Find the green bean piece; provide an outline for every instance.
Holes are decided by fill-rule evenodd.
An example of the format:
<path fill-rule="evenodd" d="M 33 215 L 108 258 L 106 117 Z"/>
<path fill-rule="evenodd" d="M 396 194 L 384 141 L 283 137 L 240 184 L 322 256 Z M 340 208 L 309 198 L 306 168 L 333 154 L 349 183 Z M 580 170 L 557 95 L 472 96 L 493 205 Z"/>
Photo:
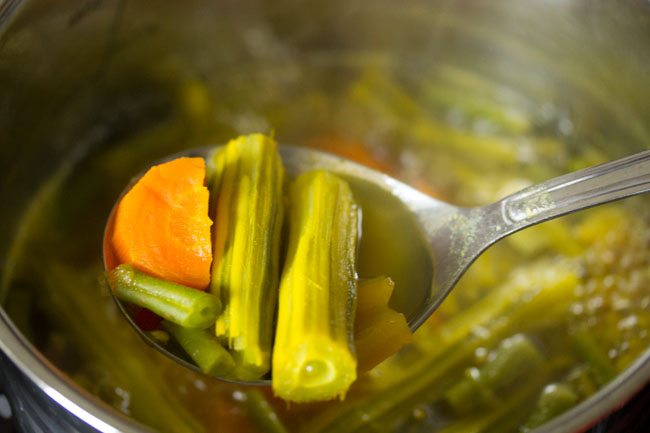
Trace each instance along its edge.
<path fill-rule="evenodd" d="M 229 377 L 236 367 L 234 360 L 230 354 L 219 342 L 214 334 L 210 330 L 202 329 L 189 329 L 164 320 L 163 328 L 168 331 L 201 369 L 205 373 L 213 376 L 224 377 Z"/>
<path fill-rule="evenodd" d="M 296 179 L 290 190 L 290 228 L 287 257 L 280 285 L 278 319 L 273 358 L 273 392 L 286 401 L 301 402 L 325 400 L 343 396 L 356 377 L 357 360 L 354 351 L 352 330 L 356 303 L 356 286 L 355 263 L 358 234 L 359 211 L 347 183 L 333 174 L 320 170 L 303 174 Z"/>
<path fill-rule="evenodd" d="M 567 384 L 550 384 L 545 387 L 540 396 L 534 410 L 522 427 L 523 432 L 531 430 L 545 423 L 551 419 L 563 413 L 573 406 L 578 402 L 579 398 L 578 394 L 574 391 L 572 387 Z"/>
<path fill-rule="evenodd" d="M 461 415 L 471 411 L 477 407 L 497 402 L 501 391 L 522 378 L 536 373 L 543 366 L 544 359 L 538 348 L 523 334 L 517 334 L 504 340 L 496 350 L 492 359 L 479 369 L 474 367 L 468 369 L 465 373 L 464 378 L 450 389 L 445 395 L 445 400 L 456 414 Z"/>
<path fill-rule="evenodd" d="M 616 375 L 616 370 L 614 366 L 603 350 L 599 346 L 593 335 L 587 329 L 581 329 L 571 334 L 571 339 L 578 356 L 588 363 L 597 383 L 602 386 L 611 380 Z"/>
<path fill-rule="evenodd" d="M 517 427 L 525 420 L 526 414 L 530 412 L 535 404 L 535 399 L 544 385 L 556 370 L 552 365 L 541 367 L 537 373 L 529 378 L 518 387 L 502 399 L 497 406 L 488 410 L 478 411 L 464 416 L 438 432 L 439 433 L 499 433 L 516 431 Z"/>
<path fill-rule="evenodd" d="M 277 149 L 277 144 L 272 138 L 259 134 L 253 134 L 232 139 L 224 148 L 218 149 L 208 160 L 208 170 L 209 188 L 214 199 L 211 205 L 211 216 L 214 221 L 214 250 L 210 291 L 222 300 L 224 311 L 216 323 L 216 335 L 224 341 L 233 355 L 238 366 L 235 376 L 245 380 L 255 380 L 268 373 L 270 366 L 272 341 L 279 277 L 279 254 L 283 209 L 282 191 L 284 171 Z"/>
<path fill-rule="evenodd" d="M 255 390 L 243 391 L 236 395 L 236 399 L 258 427 L 265 433 L 288 433 L 287 429 L 282 422 L 275 411 L 261 391 L 254 389 Z"/>
<path fill-rule="evenodd" d="M 204 329 L 214 324 L 221 309 L 221 303 L 217 297 L 199 290 L 156 278 L 148 275 L 136 269 L 131 265 L 123 263 L 109 273 L 109 281 L 114 294 L 119 299 L 148 309 L 167 320 L 187 328 Z"/>
<path fill-rule="evenodd" d="M 579 394 L 581 398 L 586 398 L 596 393 L 599 387 L 595 379 L 591 373 L 591 367 L 586 364 L 582 364 L 573 368 L 568 374 L 565 380 L 567 384 Z"/>

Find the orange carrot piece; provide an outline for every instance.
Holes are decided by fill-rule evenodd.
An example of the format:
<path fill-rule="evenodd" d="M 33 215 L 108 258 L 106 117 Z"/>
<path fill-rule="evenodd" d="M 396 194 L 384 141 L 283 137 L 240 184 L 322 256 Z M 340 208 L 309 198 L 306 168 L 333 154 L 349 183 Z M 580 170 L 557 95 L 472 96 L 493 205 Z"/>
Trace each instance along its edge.
<path fill-rule="evenodd" d="M 138 269 L 153 276 L 198 289 L 205 289 L 209 283 L 212 252 L 210 227 L 212 223 L 208 215 L 209 191 L 204 185 L 205 175 L 205 162 L 203 158 L 191 158 L 183 157 L 150 168 L 121 200 L 108 227 L 104 248 L 106 265 L 109 270 L 122 263 L 130 263 Z"/>
<path fill-rule="evenodd" d="M 402 347 L 410 342 L 412 335 L 405 318 L 402 314 L 390 309 L 388 302 L 392 294 L 394 283 L 389 277 L 378 277 L 368 280 L 360 281 L 358 285 L 357 302 L 357 312 L 355 320 L 355 346 L 358 362 L 358 368 L 360 372 L 368 371 L 392 355 L 398 352 Z"/>

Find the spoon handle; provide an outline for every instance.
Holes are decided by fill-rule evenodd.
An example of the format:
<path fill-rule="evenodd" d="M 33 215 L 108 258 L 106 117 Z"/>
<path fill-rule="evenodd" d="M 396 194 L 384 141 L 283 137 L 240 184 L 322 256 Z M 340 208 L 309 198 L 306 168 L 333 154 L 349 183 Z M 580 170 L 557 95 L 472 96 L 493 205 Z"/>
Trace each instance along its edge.
<path fill-rule="evenodd" d="M 407 202 L 416 213 L 429 237 L 434 267 L 433 280 L 429 297 L 409 320 L 409 325 L 413 331 L 424 322 L 444 299 L 467 269 L 480 254 L 497 241 L 524 228 L 579 210 L 650 191 L 650 151 L 645 151 L 615 161 L 564 175 L 524 189 L 490 205 L 472 208 L 458 208 L 435 201 L 426 201 L 424 206 L 414 206 L 420 202 L 416 199 Z"/>
<path fill-rule="evenodd" d="M 650 191 L 650 151 L 644 151 L 639 153 L 614 161 L 561 176 L 517 192 L 495 204 L 501 208 L 501 214 L 504 224 L 501 235 L 504 236 L 518 230 L 556 217 L 601 204 Z"/>

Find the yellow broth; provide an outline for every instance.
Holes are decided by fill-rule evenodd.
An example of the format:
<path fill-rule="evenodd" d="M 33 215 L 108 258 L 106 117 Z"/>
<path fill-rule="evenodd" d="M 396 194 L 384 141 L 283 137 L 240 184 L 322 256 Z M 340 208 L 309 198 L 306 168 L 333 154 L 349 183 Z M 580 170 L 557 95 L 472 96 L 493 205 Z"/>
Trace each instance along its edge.
<path fill-rule="evenodd" d="M 491 250 L 473 266 L 450 299 L 416 335 L 413 344 L 357 381 L 345 401 L 306 406 L 288 406 L 263 391 L 288 431 L 304 432 L 384 431 L 517 431 L 528 419 L 546 385 L 563 384 L 572 387 L 578 402 L 588 397 L 628 366 L 647 346 L 650 297 L 644 291 L 649 279 L 646 248 L 648 243 L 647 210 L 641 199 L 592 210 L 522 232 Z M 132 153 L 119 146 L 112 152 L 95 154 L 58 172 L 43 188 L 33 202 L 14 248 L 13 269 L 6 306 L 14 321 L 33 343 L 73 380 L 119 410 L 159 430 L 168 432 L 221 431 L 269 432 L 246 400 L 255 397 L 250 388 L 238 388 L 184 370 L 143 344 L 118 313 L 96 278 L 101 274 L 101 234 L 113 194 L 123 176 L 111 177 L 118 164 L 131 168 L 147 162 L 130 160 Z M 429 271 L 418 250 L 415 233 L 399 238 L 395 225 L 402 217 L 394 204 L 373 202 L 359 185 L 355 188 L 366 213 L 360 267 L 362 277 L 382 273 L 394 276 L 399 284 L 419 284 Z M 447 396 L 453 386 L 488 363 L 502 341 L 518 334 L 525 334 L 544 357 L 543 365 L 515 377 L 516 381 L 491 392 L 469 414 L 459 414 L 448 405 Z M 156 127 L 135 133 L 123 145 L 144 144 L 156 137 Z M 499 177 L 502 192 L 525 183 L 523 178 Z M 406 168 L 398 163 L 389 166 L 394 173 L 407 177 Z M 453 200 L 459 191 L 439 189 L 436 193 Z M 490 185 L 474 194 L 489 194 L 497 185 Z M 425 180 L 432 190 L 437 186 Z"/>

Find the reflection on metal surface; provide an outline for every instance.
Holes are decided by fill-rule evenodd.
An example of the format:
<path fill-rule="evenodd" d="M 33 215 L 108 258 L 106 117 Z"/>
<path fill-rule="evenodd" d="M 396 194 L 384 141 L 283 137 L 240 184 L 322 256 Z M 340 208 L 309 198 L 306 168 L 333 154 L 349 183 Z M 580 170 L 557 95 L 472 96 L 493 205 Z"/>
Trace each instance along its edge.
<path fill-rule="evenodd" d="M 8 24 L 10 20 L 14 15 L 17 8 L 24 2 L 21 0 L 0 0 L 0 50 L 2 46 L 2 42 L 1 33 Z"/>

